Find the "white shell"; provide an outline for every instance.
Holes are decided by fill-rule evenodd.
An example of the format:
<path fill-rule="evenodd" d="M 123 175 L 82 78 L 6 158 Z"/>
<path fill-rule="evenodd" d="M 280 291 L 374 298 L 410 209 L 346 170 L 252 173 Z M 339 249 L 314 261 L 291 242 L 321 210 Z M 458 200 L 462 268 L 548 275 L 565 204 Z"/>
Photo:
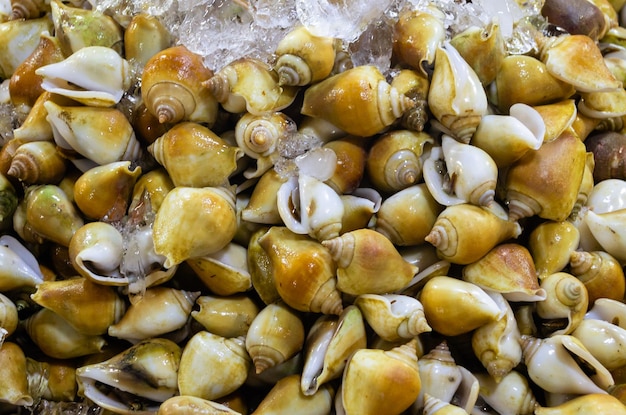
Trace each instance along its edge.
<path fill-rule="evenodd" d="M 626 365 L 626 330 L 612 323 L 603 320 L 591 319 L 584 319 L 572 333 L 573 336 L 579 339 L 582 344 L 586 347 L 593 356 L 609 370 L 614 370 Z"/>
<path fill-rule="evenodd" d="M 517 371 L 511 371 L 498 382 L 485 373 L 479 373 L 475 374 L 480 384 L 480 396 L 487 404 L 501 415 L 533 414 L 537 404 L 534 395 L 526 378 Z"/>
<path fill-rule="evenodd" d="M 619 179 L 606 179 L 595 184 L 587 199 L 586 206 L 597 214 L 600 214 L 614 211 L 626 208 L 626 181 Z"/>
<path fill-rule="evenodd" d="M 483 150 L 475 146 L 461 143 L 449 136 L 444 134 L 442 140 L 441 150 L 433 148 L 429 157 L 424 163 L 423 173 L 424 179 L 433 197 L 441 204 L 447 206 L 469 202 L 476 205 L 488 206 L 494 201 L 498 172 L 498 168 L 492 158 Z M 440 159 L 444 159 L 450 185 L 446 185 L 444 177 L 439 171 L 438 164 Z M 450 192 L 446 191 L 446 187 L 450 187 Z"/>
<path fill-rule="evenodd" d="M 621 209 L 616 211 L 597 214 L 591 210 L 587 210 L 584 220 L 590 231 L 593 236 L 605 251 L 617 259 L 622 265 L 626 264 L 626 209 Z"/>
<path fill-rule="evenodd" d="M 34 287 L 43 281 L 43 276 L 38 263 L 34 255 L 15 238 L 9 235 L 4 235 L 0 237 L 0 290 L 4 292 L 17 288 L 24 287 Z"/>
<path fill-rule="evenodd" d="M 51 64 L 40 67 L 34 72 L 38 75 L 43 77 L 41 87 L 52 93 L 66 96 L 86 105 L 107 107 L 117 104 L 121 99 L 125 91 L 129 86 L 129 64 L 116 51 L 110 48 L 101 46 L 88 46 L 80 49 L 61 62 Z"/>
<path fill-rule="evenodd" d="M 595 301 L 593 306 L 585 315 L 584 319 L 596 319 L 606 321 L 616 325 L 623 329 L 626 329 L 626 304 L 622 303 L 622 302 L 607 298 L 600 298 Z"/>
<path fill-rule="evenodd" d="M 279 188 L 277 195 L 277 205 L 279 214 L 286 227 L 296 234 L 308 234 L 319 240 L 324 240 L 339 236 L 344 210 L 343 202 L 337 192 L 321 180 L 312 176 L 300 173 L 297 177 L 292 177 Z"/>
<path fill-rule="evenodd" d="M 523 346 L 523 355 L 530 379 L 545 391 L 553 393 L 568 393 L 581 394 L 596 393 L 607 394 L 606 389 L 615 383 L 609 371 L 583 346 L 579 340 L 570 335 L 554 335 L 548 338 L 540 339 L 529 336 L 522 336 Z M 584 361 L 586 366 L 592 368 L 595 374 L 588 376 L 582 369 L 580 364 L 571 356 L 576 356 L 579 361 Z"/>
<path fill-rule="evenodd" d="M 418 359 L 419 368 L 422 385 L 419 396 L 413 405 L 413 409 L 418 410 L 424 407 L 425 394 L 427 394 L 446 402 L 451 402 L 461 384 L 463 377 L 460 367 L 456 363 L 450 352 L 447 342 L 443 341 L 428 353 Z"/>

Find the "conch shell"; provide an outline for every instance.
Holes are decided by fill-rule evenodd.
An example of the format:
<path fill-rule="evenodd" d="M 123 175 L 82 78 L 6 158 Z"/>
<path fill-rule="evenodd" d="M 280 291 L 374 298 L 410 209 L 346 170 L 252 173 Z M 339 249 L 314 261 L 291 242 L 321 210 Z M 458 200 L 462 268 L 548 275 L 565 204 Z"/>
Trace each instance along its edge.
<path fill-rule="evenodd" d="M 301 114 L 309 116 L 323 118 L 347 133 L 363 137 L 372 136 L 390 125 L 415 103 L 409 98 L 400 94 L 386 82 L 384 77 L 376 67 L 371 65 L 362 65 L 330 77 L 306 89 Z"/>
<path fill-rule="evenodd" d="M 533 259 L 539 280 L 549 275 L 561 271 L 566 267 L 570 260 L 572 254 L 577 248 L 581 240 L 580 232 L 576 226 L 570 221 L 545 221 L 532 230 L 529 236 L 528 249 Z"/>
<path fill-rule="evenodd" d="M 516 371 L 512 370 L 499 381 L 497 381 L 487 374 L 481 373 L 475 374 L 480 384 L 480 396 L 489 406 L 503 415 L 533 414 L 537 410 L 539 405 L 531 389 L 527 378 Z"/>
<path fill-rule="evenodd" d="M 588 318 L 584 318 L 572 333 L 572 336 L 576 337 L 603 366 L 612 371 L 618 369 L 626 364 L 626 354 L 620 346 L 626 339 L 626 330 L 611 322 L 598 319 Z"/>
<path fill-rule="evenodd" d="M 169 47 L 171 43 L 171 34 L 160 19 L 147 13 L 139 13 L 134 16 L 129 23 L 124 32 L 124 51 L 125 57 L 128 61 L 135 62 L 143 68 L 144 68 L 149 59 L 161 51 Z"/>
<path fill-rule="evenodd" d="M 191 311 L 191 316 L 203 326 L 208 331 L 220 336 L 229 338 L 243 336 L 246 334 L 252 322 L 260 310 L 254 301 L 250 296 L 243 294 L 237 294 L 226 297 L 209 295 L 202 295 L 196 299 L 196 303 L 199 309 Z"/>
<path fill-rule="evenodd" d="M 337 265 L 337 288 L 342 292 L 353 295 L 370 294 L 382 294 L 399 290 L 405 287 L 418 271 L 416 267 L 405 260 L 390 241 L 380 233 L 368 228 L 363 228 L 345 233 L 338 237 L 321 242 L 328 250 Z M 381 274 L 388 277 L 380 278 Z"/>
<path fill-rule="evenodd" d="M 66 171 L 66 161 L 57 150 L 53 142 L 49 141 L 35 141 L 24 143 L 18 147 L 13 156 L 7 175 L 18 179 L 27 185 L 38 184 L 56 184 L 60 182 L 64 176 Z"/>
<path fill-rule="evenodd" d="M 91 46 L 82 48 L 71 55 L 63 61 L 43 66 L 34 72 L 43 78 L 42 85 L 43 89 L 52 93 L 62 95 L 89 106 L 109 107 L 118 104 L 126 90 L 130 88 L 130 70 L 128 62 L 112 49 L 104 46 Z"/>

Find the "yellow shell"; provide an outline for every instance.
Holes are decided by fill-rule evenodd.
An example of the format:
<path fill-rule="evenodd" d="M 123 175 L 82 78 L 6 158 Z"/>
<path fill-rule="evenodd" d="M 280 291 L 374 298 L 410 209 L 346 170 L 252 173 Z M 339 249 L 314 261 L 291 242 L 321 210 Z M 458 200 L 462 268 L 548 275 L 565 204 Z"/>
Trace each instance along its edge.
<path fill-rule="evenodd" d="M 210 129 L 200 124 L 193 122 L 179 122 L 147 148 L 155 158 L 167 171 L 175 186 L 203 187 L 214 186 L 220 186 L 228 183 L 229 176 L 237 169 L 237 160 L 243 156 L 242 150 L 237 147 L 229 145 Z"/>
<path fill-rule="evenodd" d="M 430 233 L 426 236 L 425 240 L 437 248 L 437 253 L 439 257 L 453 263 L 465 265 L 476 261 L 482 257 L 498 244 L 508 239 L 517 237 L 521 232 L 521 227 L 517 222 L 509 221 L 506 217 L 494 212 L 489 209 L 466 203 L 447 207 L 440 213 Z"/>
<path fill-rule="evenodd" d="M 45 281 L 37 286 L 37 291 L 30 296 L 36 303 L 53 311 L 62 317 L 78 331 L 87 335 L 101 335 L 106 333 L 109 326 L 117 322 L 127 310 L 124 302 L 113 287 L 97 284 L 85 278 L 74 278 L 69 280 Z"/>
<path fill-rule="evenodd" d="M 4 294 L 0 294 L 0 331 L 1 335 L 9 336 L 14 333 L 18 325 L 18 313 L 17 308 L 14 302 L 6 296 Z"/>
<path fill-rule="evenodd" d="M 400 93 L 405 95 L 414 101 L 416 105 L 404 112 L 399 124 L 405 128 L 416 131 L 422 131 L 424 128 L 429 118 L 427 107 L 427 99 L 430 82 L 428 76 L 416 70 L 407 69 L 403 69 L 392 79 L 391 86 L 397 89 Z"/>
<path fill-rule="evenodd" d="M 475 72 L 483 85 L 488 85 L 494 80 L 502 64 L 503 59 L 507 56 L 505 49 L 504 38 L 500 29 L 500 25 L 493 22 L 484 27 L 473 26 L 454 36 L 450 42 L 459 52 L 464 59 L 468 62 Z"/>
<path fill-rule="evenodd" d="M 393 45 L 393 52 L 396 57 L 414 69 L 426 74 L 426 66 L 432 65 L 435 59 L 436 50 L 445 39 L 445 31 L 443 19 L 443 14 L 436 7 L 429 7 L 422 10 L 407 10 L 400 14 L 397 21 L 394 26 Z"/>
<path fill-rule="evenodd" d="M 577 227 L 573 225 L 570 221 L 545 221 L 532 230 L 529 236 L 528 248 L 533 258 L 538 277 L 542 279 L 548 275 L 563 270 L 570 261 L 572 253 L 577 249 L 580 242 L 580 233 Z"/>
<path fill-rule="evenodd" d="M 305 235 L 295 234 L 285 227 L 272 227 L 259 238 L 258 242 L 267 254 L 274 278 L 275 288 L 280 296 L 286 304 L 299 311 L 308 311 L 339 315 L 343 309 L 341 297 L 336 285 L 337 281 L 335 276 L 337 267 L 327 249 L 319 242 Z"/>
<path fill-rule="evenodd" d="M 614 257 L 603 251 L 595 251 L 591 252 L 579 251 L 572 251 L 570 258 L 569 269 L 570 273 L 582 281 L 587 289 L 589 297 L 589 304 L 591 307 L 597 298 L 607 298 L 622 301 L 626 291 L 624 273 L 621 265 Z"/>
<path fill-rule="evenodd" d="M 365 64 L 330 77 L 307 88 L 304 94 L 304 99 L 301 111 L 303 115 L 322 118 L 349 134 L 364 137 L 373 135 L 390 125 L 415 103 L 411 99 L 401 94 L 387 83 L 383 75 L 375 66 Z"/>
<path fill-rule="evenodd" d="M 196 303 L 200 309 L 191 311 L 191 316 L 203 326 L 208 331 L 223 337 L 236 337 L 245 335 L 252 322 L 260 310 L 251 297 L 243 294 L 239 294 L 226 297 L 209 295 L 204 295 L 197 298 Z"/>
<path fill-rule="evenodd" d="M 337 264 L 337 288 L 342 292 L 353 295 L 368 294 L 382 294 L 399 290 L 406 287 L 418 270 L 417 267 L 404 260 L 391 241 L 382 234 L 371 229 L 364 228 L 345 233 L 337 237 L 321 242 L 328 250 Z M 384 274 L 386 278 L 379 278 Z"/>
<path fill-rule="evenodd" d="M 300 375 L 296 374 L 292 374 L 279 380 L 272 388 L 261 402 L 254 412 L 255 415 L 270 415 L 280 413 L 287 413 L 294 414 L 300 412 L 312 415 L 324 415 L 331 412 L 334 393 L 333 387 L 324 384 L 315 394 L 308 396 L 303 394 L 300 390 Z"/>
<path fill-rule="evenodd" d="M 125 58 L 130 61 L 134 61 L 143 68 L 151 57 L 157 53 L 169 47 L 171 43 L 171 35 L 162 22 L 155 16 L 145 13 L 140 13 L 133 16 L 124 33 L 124 48 Z"/>
<path fill-rule="evenodd" d="M 144 192 L 148 195 L 151 207 L 154 212 L 158 211 L 166 194 L 175 187 L 171 179 L 164 168 L 157 168 L 141 175 L 137 180 L 133 188 L 131 201 L 129 207 L 129 211 L 132 211 L 138 204 L 142 202 Z"/>
<path fill-rule="evenodd" d="M 574 331 L 587 312 L 589 301 L 587 290 L 583 282 L 567 272 L 557 272 L 547 276 L 541 280 L 541 288 L 545 289 L 548 297 L 543 301 L 537 302 L 536 312 L 538 316 L 544 319 L 567 319 L 567 326 L 556 331 L 552 334 L 568 334 Z"/>
<path fill-rule="evenodd" d="M 10 20 L 39 18 L 42 15 L 50 11 L 49 2 L 42 0 L 11 0 L 11 9 Z"/>
<path fill-rule="evenodd" d="M 536 151 L 528 152 L 510 167 L 506 175 L 505 182 L 506 199 L 509 205 L 509 213 L 511 220 L 537 215 L 542 218 L 558 221 L 563 221 L 569 216 L 576 203 L 585 168 L 586 152 L 585 145 L 572 133 L 565 131 L 561 136 L 550 142 L 545 143 Z"/>
<path fill-rule="evenodd" d="M 3 79 L 9 79 L 15 71 L 18 66 L 27 59 L 38 46 L 40 39 L 39 35 L 46 30 L 49 33 L 53 32 L 53 24 L 47 15 L 36 19 L 23 19 L 4 22 L 0 25 L 0 55 L 4 56 L 0 64 L 0 77 Z"/>
<path fill-rule="evenodd" d="M 19 406 L 31 406 L 34 400 L 29 391 L 28 379 L 26 370 L 27 364 L 27 358 L 20 346 L 15 343 L 6 341 L 0 347 L 0 381 L 0 401 Z"/>
<path fill-rule="evenodd" d="M 247 253 L 246 248 L 231 241 L 222 249 L 216 252 L 199 257 L 186 259 L 186 262 L 210 291 L 218 295 L 227 296 L 247 291 L 251 288 L 252 284 L 247 262 Z"/>
<path fill-rule="evenodd" d="M 218 105 L 216 100 L 202 83 L 213 76 L 213 72 L 204 66 L 201 56 L 190 51 L 183 45 L 168 48 L 156 53 L 147 61 L 142 74 L 142 86 L 141 91 L 142 99 L 149 111 L 158 118 L 160 123 L 175 123 L 179 121 L 189 121 L 205 123 L 211 126 L 216 122 Z"/>
<path fill-rule="evenodd" d="M 178 186 L 171 190 L 165 197 L 159 210 L 156 214 L 153 227 L 153 233 L 154 247 L 157 254 L 165 256 L 164 268 L 170 268 L 190 258 L 198 257 L 216 252 L 225 247 L 233 238 L 237 229 L 235 205 L 232 193 L 227 189 L 211 187 L 200 188 L 182 187 Z"/>
<path fill-rule="evenodd" d="M 264 173 L 258 181 L 253 189 L 247 204 L 241 212 L 241 217 L 244 221 L 267 224 L 280 225 L 283 223 L 278 210 L 277 203 L 277 193 L 282 184 L 286 182 L 287 178 L 280 176 L 275 169 L 271 168 Z"/>
<path fill-rule="evenodd" d="M 74 191 L 74 200 L 79 209 L 86 217 L 100 220 L 105 217 L 111 220 L 119 220 L 126 215 L 132 191 L 137 180 L 141 173 L 141 168 L 137 166 L 132 166 L 130 161 L 114 162 L 92 168 L 83 173 L 75 182 Z"/>
<path fill-rule="evenodd" d="M 626 406 L 619 400 L 615 397 L 607 394 L 597 393 L 592 393 L 573 398 L 557 406 L 549 407 L 537 407 L 534 412 L 537 415 L 580 415 L 592 413 L 598 415 L 622 415 L 626 414 Z"/>
<path fill-rule="evenodd" d="M 188 395 L 181 396 L 179 395 L 168 399 L 159 405 L 157 415 L 235 415 L 240 415 L 240 413 L 220 403 Z"/>
<path fill-rule="evenodd" d="M 12 176 L 18 179 L 28 185 L 35 184 L 58 184 L 66 173 L 66 160 L 59 154 L 53 142 L 49 141 L 34 141 L 24 143 L 18 147 L 13 156 L 7 175 Z"/>
<path fill-rule="evenodd" d="M 335 39 L 328 37 L 313 36 L 304 26 L 299 26 L 288 33 L 278 44 L 275 51 L 277 59 L 273 69 L 279 74 L 279 84 L 303 86 L 319 81 L 330 75 L 335 62 Z"/>

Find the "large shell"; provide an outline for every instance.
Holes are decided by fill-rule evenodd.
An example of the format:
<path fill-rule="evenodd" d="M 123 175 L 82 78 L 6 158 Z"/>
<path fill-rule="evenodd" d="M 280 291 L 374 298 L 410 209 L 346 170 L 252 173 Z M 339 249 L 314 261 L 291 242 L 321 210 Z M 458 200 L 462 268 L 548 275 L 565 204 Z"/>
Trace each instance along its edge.
<path fill-rule="evenodd" d="M 159 123 L 175 123 L 183 120 L 206 123 L 211 127 L 215 122 L 217 117 L 218 103 L 203 83 L 213 76 L 213 72 L 204 66 L 202 57 L 181 45 L 168 48 L 157 53 L 148 60 L 143 70 L 141 92 L 143 101 L 150 112 L 159 119 Z"/>
<path fill-rule="evenodd" d="M 490 155 L 479 147 L 459 142 L 448 135 L 443 135 L 441 147 L 432 148 L 429 158 L 424 163 L 424 180 L 432 196 L 442 205 L 449 206 L 454 204 L 469 203 L 481 206 L 488 206 L 494 202 L 496 184 L 498 177 L 498 167 Z"/>
<path fill-rule="evenodd" d="M 171 190 L 165 197 L 154 221 L 153 230 L 154 247 L 157 254 L 163 255 L 167 258 L 164 264 L 165 268 L 169 268 L 191 258 L 198 257 L 216 252 L 225 247 L 234 237 L 236 230 L 236 214 L 234 201 L 231 193 L 228 189 L 210 187 L 196 188 L 178 186 Z"/>
<path fill-rule="evenodd" d="M 527 248 L 520 244 L 504 243 L 498 245 L 477 261 L 467 265 L 462 270 L 463 280 L 476 284 L 482 288 L 501 293 L 508 301 L 540 301 L 545 299 L 547 294 L 544 289 L 540 288 L 533 259 Z"/>
<path fill-rule="evenodd" d="M 537 150 L 528 152 L 516 162 L 510 166 L 505 179 L 506 196 L 509 206 L 509 214 L 512 220 L 537 215 L 542 218 L 558 221 L 565 220 L 570 214 L 576 202 L 585 167 L 586 151 L 585 146 L 575 134 L 566 131 L 553 141 L 545 143 Z"/>
<path fill-rule="evenodd" d="M 117 322 L 122 316 L 126 310 L 125 303 L 113 288 L 94 283 L 85 278 L 73 278 L 73 279 L 53 281 L 45 281 L 37 286 L 37 291 L 30 296 L 36 303 L 53 311 L 63 318 L 79 332 L 89 335 L 101 335 L 106 333 L 109 326 Z"/>
<path fill-rule="evenodd" d="M 500 381 L 496 381 L 493 377 L 483 373 L 479 373 L 475 374 L 480 384 L 480 397 L 492 408 L 502 415 L 531 415 L 539 405 L 537 401 L 526 377 L 514 370 L 504 376 Z"/>
<path fill-rule="evenodd" d="M 417 341 L 414 339 L 389 351 L 369 349 L 362 349 L 355 352 L 349 360 L 344 371 L 340 396 L 341 404 L 347 414 L 356 413 L 365 415 L 385 413 L 389 415 L 398 415 L 412 404 L 418 396 L 421 387 L 416 350 Z M 376 390 L 375 394 L 370 392 Z"/>
<path fill-rule="evenodd" d="M 35 73 L 43 78 L 41 86 L 44 90 L 57 94 L 62 95 L 89 106 L 109 107 L 118 103 L 126 90 L 130 87 L 130 69 L 127 61 L 112 49 L 102 46 L 83 47 L 61 62 L 48 64 L 37 69 Z"/>
<path fill-rule="evenodd" d="M 572 252 L 570 259 L 570 267 L 569 272 L 581 280 L 584 284 L 587 290 L 589 297 L 589 305 L 592 306 L 595 301 L 600 298 L 607 298 L 617 300 L 623 300 L 626 292 L 626 281 L 621 264 L 613 257 L 609 254 L 603 251 L 586 252 L 581 250 Z"/>
<path fill-rule="evenodd" d="M 488 323 L 501 319 L 506 312 L 481 288 L 473 284 L 448 276 L 435 276 L 426 282 L 418 298 L 423 306 L 426 319 L 432 329 L 444 335 L 453 336 L 469 332 Z"/>
<path fill-rule="evenodd" d="M 310 328 L 306 338 L 304 348 L 305 358 L 301 376 L 301 391 L 306 395 L 310 395 L 316 392 L 321 385 L 333 379 L 340 377 L 351 354 L 357 350 L 366 348 L 367 343 L 365 326 L 361 312 L 356 306 L 352 305 L 345 308 L 340 316 L 326 315 L 320 316 Z"/>
<path fill-rule="evenodd" d="M 577 248 L 581 239 L 579 230 L 570 221 L 545 221 L 536 227 L 529 235 L 528 248 L 532 256 L 539 280 L 553 273 L 561 271 L 566 267 L 570 260 L 572 254 Z"/>
<path fill-rule="evenodd" d="M 230 175 L 237 169 L 237 160 L 243 156 L 243 152 L 239 147 L 231 146 L 211 130 L 203 125 L 192 122 L 179 122 L 147 148 L 155 158 L 167 171 L 175 186 L 203 187 L 227 185 Z"/>
<path fill-rule="evenodd" d="M 192 336 L 183 349 L 178 374 L 178 388 L 180 395 L 189 395 L 211 400 L 222 397 L 234 391 L 242 385 L 246 379 L 251 365 L 251 360 L 244 346 L 244 341 L 240 338 L 227 339 L 205 331 L 200 331 Z"/>
<path fill-rule="evenodd" d="M 61 106 L 51 101 L 45 101 L 44 106 L 48 113 L 47 119 L 52 126 L 55 143 L 64 150 L 71 150 L 78 153 L 97 164 L 105 164 L 116 161 L 138 161 L 142 152 L 141 147 L 135 136 L 132 126 L 124 114 L 120 111 L 114 108 L 66 106 Z"/>
<path fill-rule="evenodd" d="M 429 90 L 428 99 L 429 108 L 435 117 L 450 133 L 453 137 L 464 143 L 469 143 L 483 115 L 487 114 L 487 99 L 485 91 L 476 73 L 449 42 L 446 42 L 436 50 L 435 66 Z"/>
<path fill-rule="evenodd" d="M 356 298 L 354 304 L 360 309 L 369 325 L 382 339 L 392 342 L 404 339 L 410 339 L 422 333 L 431 331 L 432 330 L 425 318 L 423 306 L 416 298 L 404 295 L 392 294 L 381 295 L 377 294 L 362 294 Z"/>
<path fill-rule="evenodd" d="M 177 394 L 177 374 L 181 360 L 181 350 L 179 346 L 170 340 L 159 338 L 152 338 L 136 344 L 105 361 L 80 367 L 76 370 L 77 379 L 82 388 L 84 396 L 100 406 L 116 413 L 127 414 L 135 412 L 132 403 L 118 397 L 127 393 L 135 399 L 153 401 L 144 410 L 137 413 L 155 413 L 158 409 L 158 404 Z"/>
<path fill-rule="evenodd" d="M 39 44 L 40 36 L 43 32 L 51 33 L 53 29 L 52 23 L 48 17 L 44 16 L 36 19 L 14 20 L 7 22 L 3 22 L 0 26 L 0 54 L 4 57 L 0 63 L 0 77 L 3 79 L 9 79 L 20 64 L 32 54 Z"/>
<path fill-rule="evenodd" d="M 488 85 L 495 79 L 504 59 L 507 54 L 505 48 L 504 36 L 499 24 L 492 21 L 486 27 L 472 26 L 462 32 L 455 35 L 450 41 L 451 45 L 455 47 L 461 56 L 465 59 L 475 72 L 483 85 Z"/>
<path fill-rule="evenodd" d="M 437 248 L 438 255 L 447 261 L 459 264 L 468 264 L 476 261 L 482 257 L 498 244 L 510 238 L 518 236 L 522 231 L 519 223 L 507 220 L 505 210 L 496 203 L 489 209 L 465 203 L 447 207 L 439 215 L 430 233 L 426 236 L 425 240 Z"/>
<path fill-rule="evenodd" d="M 119 320 L 108 328 L 108 335 L 127 340 L 131 342 L 136 342 L 153 337 L 158 337 L 183 327 L 187 323 L 193 306 L 200 293 L 180 290 L 160 286 L 147 289 L 139 302 L 133 303 Z"/>
<path fill-rule="evenodd" d="M 343 311 L 343 307 L 340 294 L 336 286 L 338 281 L 335 277 L 337 266 L 326 248 L 320 243 L 307 236 L 295 234 L 285 227 L 273 227 L 259 238 L 258 242 L 267 254 L 274 278 L 276 290 L 286 304 L 297 310 L 304 311 L 321 312 L 325 314 L 339 314 Z"/>
<path fill-rule="evenodd" d="M 279 74 L 279 84 L 303 86 L 319 81 L 329 76 L 335 63 L 336 47 L 335 39 L 328 37 L 315 36 L 310 33 L 305 26 L 300 26 L 287 33 L 278 44 L 275 51 L 277 59 L 273 69 Z"/>
<path fill-rule="evenodd" d="M 301 350 L 304 344 L 304 326 L 298 314 L 284 303 L 276 303 L 268 305 L 260 311 L 253 321 L 246 335 L 245 346 L 251 358 L 257 374 L 288 360 Z"/>
<path fill-rule="evenodd" d="M 364 228 L 345 233 L 338 237 L 321 242 L 329 251 L 337 265 L 337 288 L 344 293 L 355 295 L 368 294 L 382 294 L 399 290 L 405 287 L 417 272 L 417 268 L 405 260 L 397 250 L 390 240 L 380 233 L 370 229 Z M 387 278 L 379 278 L 383 274 Z"/>
<path fill-rule="evenodd" d="M 626 330 L 613 323 L 599 319 L 585 318 L 578 325 L 571 335 L 576 337 L 603 366 L 612 371 L 618 369 L 626 364 L 626 351 L 622 346 L 626 338 Z"/>
<path fill-rule="evenodd" d="M 407 96 L 401 95 L 385 81 L 384 77 L 376 67 L 371 65 L 362 65 L 330 77 L 306 89 L 301 114 L 310 116 L 323 118 L 350 134 L 366 137 L 373 135 L 390 125 L 414 104 Z"/>

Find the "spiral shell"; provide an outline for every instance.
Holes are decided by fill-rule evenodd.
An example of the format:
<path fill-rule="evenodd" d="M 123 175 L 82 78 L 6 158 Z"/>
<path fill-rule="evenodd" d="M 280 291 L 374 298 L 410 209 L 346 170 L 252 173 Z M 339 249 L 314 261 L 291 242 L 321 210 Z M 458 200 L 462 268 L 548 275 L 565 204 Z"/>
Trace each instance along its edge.
<path fill-rule="evenodd" d="M 373 135 L 390 125 L 415 103 L 409 98 L 400 94 L 386 82 L 384 77 L 376 67 L 371 65 L 362 65 L 330 77 L 311 86 L 306 89 L 301 114 L 309 116 L 323 118 L 349 134 L 365 137 Z"/>
<path fill-rule="evenodd" d="M 626 292 L 626 281 L 622 267 L 616 259 L 609 254 L 603 251 L 595 251 L 591 252 L 579 251 L 574 251 L 571 255 L 569 272 L 581 280 L 584 284 L 587 290 L 589 297 L 589 304 L 591 307 L 598 298 L 605 298 L 617 300 L 622 300 Z"/>
<path fill-rule="evenodd" d="M 533 259 L 539 280 L 549 275 L 561 271 L 565 268 L 570 260 L 572 254 L 577 248 L 581 240 L 580 231 L 569 221 L 545 221 L 532 230 L 529 236 L 528 249 Z"/>
<path fill-rule="evenodd" d="M 382 294 L 399 290 L 405 287 L 417 272 L 417 268 L 405 260 L 390 241 L 383 235 L 371 229 L 364 228 L 345 233 L 338 237 L 321 242 L 328 250 L 337 265 L 337 288 L 342 292 L 353 295 L 370 294 Z M 379 277 L 386 274 L 386 278 Z"/>
<path fill-rule="evenodd" d="M 28 185 L 37 184 L 55 184 L 59 183 L 65 174 L 66 168 L 66 161 L 57 151 L 55 145 L 49 141 L 36 141 L 24 143 L 18 147 L 13 156 L 7 175 L 12 176 L 18 179 Z"/>
<path fill-rule="evenodd" d="M 461 369 L 457 365 L 446 340 L 444 340 L 418 359 L 418 364 L 422 386 L 417 400 L 412 407 L 418 409 L 424 406 L 425 395 L 429 395 L 447 402 L 451 402 L 460 386 L 462 382 L 462 376 Z"/>
<path fill-rule="evenodd" d="M 181 45 L 167 48 L 153 55 L 147 62 L 143 70 L 141 91 L 142 99 L 149 111 L 162 123 L 175 123 L 179 121 L 190 121 L 207 124 L 211 126 L 216 122 L 218 104 L 207 88 L 203 86 L 204 82 L 213 76 L 213 72 L 204 66 L 201 56 L 190 51 L 186 47 Z"/>
<path fill-rule="evenodd" d="M 269 114 L 257 115 L 249 113 L 244 114 L 238 121 L 235 127 L 235 138 L 240 149 L 248 156 L 255 159 L 271 156 L 278 151 L 278 147 L 281 140 L 288 140 L 296 131 L 296 126 L 293 120 L 286 115 L 280 112 L 274 112 Z"/>
<path fill-rule="evenodd" d="M 569 273 L 563 272 L 558 272 L 548 276 L 541 280 L 541 286 L 547 293 L 547 299 L 537 303 L 537 312 L 538 316 L 544 319 L 567 319 L 567 326 L 562 329 L 554 331 L 554 334 L 569 334 L 577 327 L 584 317 L 588 307 L 589 301 L 586 287 L 581 281 Z"/>
<path fill-rule="evenodd" d="M 540 407 L 536 408 L 534 413 L 537 415 L 557 415 L 564 414 L 581 415 L 587 413 L 622 415 L 626 414 L 623 402 L 613 396 L 603 393 L 590 393 L 585 395 L 576 397 L 556 406 L 550 407 Z"/>

